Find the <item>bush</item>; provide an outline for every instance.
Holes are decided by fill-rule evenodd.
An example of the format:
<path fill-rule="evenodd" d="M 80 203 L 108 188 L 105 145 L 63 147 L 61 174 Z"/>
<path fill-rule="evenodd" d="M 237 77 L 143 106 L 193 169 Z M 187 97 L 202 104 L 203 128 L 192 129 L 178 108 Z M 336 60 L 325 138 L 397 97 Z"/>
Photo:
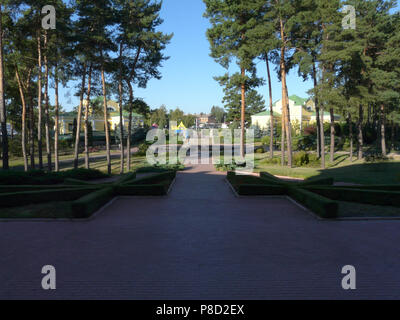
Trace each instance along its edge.
<path fill-rule="evenodd" d="M 309 164 L 309 156 L 307 152 L 303 151 L 302 151 L 294 154 L 293 159 L 293 163 L 294 165 L 299 167 L 304 166 L 308 164 Z"/>
<path fill-rule="evenodd" d="M 143 143 L 138 146 L 139 149 L 138 152 L 135 153 L 134 156 L 146 156 L 147 152 L 148 148 L 149 150 L 150 145 L 146 143 Z"/>
<path fill-rule="evenodd" d="M 58 184 L 62 183 L 67 179 L 90 180 L 104 178 L 109 176 L 100 171 L 92 169 L 74 169 L 70 170 L 57 172 L 47 172 L 39 170 L 32 170 L 27 172 L 17 171 L 0 171 L 0 185 L 47 185 Z"/>
<path fill-rule="evenodd" d="M 23 156 L 22 149 L 21 137 L 19 136 L 14 136 L 14 138 L 13 139 L 9 139 L 9 152 L 10 156 L 17 157 L 21 157 Z"/>
<path fill-rule="evenodd" d="M 299 188 L 290 187 L 288 190 L 288 195 L 292 198 L 306 207 L 318 215 L 323 218 L 336 218 L 338 214 L 338 203 L 319 195 L 303 189 Z"/>
<path fill-rule="evenodd" d="M 114 187 L 111 187 L 103 189 L 91 193 L 71 203 L 71 208 L 75 218 L 86 218 L 90 217 L 93 213 L 109 202 L 114 196 Z"/>
<path fill-rule="evenodd" d="M 374 205 L 391 206 L 400 207 L 400 192 L 397 191 L 379 190 L 357 189 L 353 188 L 331 187 L 320 187 L 316 188 L 312 187 L 308 187 L 307 189 L 320 195 L 327 197 L 331 199 L 336 200 L 361 203 Z"/>
<path fill-rule="evenodd" d="M 8 193 L 0 193 L 0 207 L 11 207 L 42 203 L 52 201 L 52 202 L 65 201 L 69 201 L 77 199 L 88 194 L 96 190 L 95 186 L 90 188 L 76 188 L 52 189 L 36 191 L 31 191 Z"/>
<path fill-rule="evenodd" d="M 266 153 L 265 152 L 264 147 L 256 147 L 255 149 L 255 153 L 260 154 Z"/>

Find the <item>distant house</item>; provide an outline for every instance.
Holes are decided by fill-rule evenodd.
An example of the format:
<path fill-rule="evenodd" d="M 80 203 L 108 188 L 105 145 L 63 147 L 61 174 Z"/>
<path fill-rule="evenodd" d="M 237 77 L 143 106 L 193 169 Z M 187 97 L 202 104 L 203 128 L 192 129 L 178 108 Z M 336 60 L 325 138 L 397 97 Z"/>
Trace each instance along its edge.
<path fill-rule="evenodd" d="M 60 114 L 59 121 L 60 134 L 64 135 L 73 133 L 74 123 L 74 119 L 77 119 L 77 111 L 72 111 L 70 112 L 65 112 Z M 108 117 L 108 121 L 111 130 L 116 130 L 120 123 L 119 104 L 114 101 L 110 100 L 107 103 Z M 93 131 L 100 132 L 105 132 L 104 119 L 102 115 L 93 114 L 92 110 L 89 109 L 89 116 L 88 120 L 92 127 Z M 143 116 L 135 113 L 132 113 L 132 119 L 133 125 L 143 126 L 144 122 L 143 123 L 144 118 Z M 126 129 L 129 123 L 129 112 L 123 110 L 123 123 Z M 84 128 L 84 109 L 82 113 L 81 127 L 82 131 Z"/>
<path fill-rule="evenodd" d="M 297 124 L 300 126 L 301 131 L 303 127 L 316 122 L 315 104 L 312 99 L 306 99 L 299 97 L 295 95 L 289 96 L 289 102 L 290 120 L 292 125 Z M 252 125 L 258 125 L 262 129 L 268 129 L 270 124 L 270 111 L 266 111 L 251 116 L 252 121 Z M 278 100 L 273 104 L 274 117 L 280 120 L 282 113 L 282 100 Z M 324 114 L 324 122 L 330 122 L 330 115 L 327 111 Z M 339 121 L 341 116 L 335 115 L 335 121 Z"/>
<path fill-rule="evenodd" d="M 215 124 L 216 122 L 216 120 L 214 116 L 203 114 L 205 115 L 199 115 L 197 118 L 198 124 Z"/>
<path fill-rule="evenodd" d="M 251 116 L 251 121 L 252 125 L 258 126 L 259 128 L 263 130 L 267 130 L 269 128 L 271 119 L 269 111 L 265 111 Z M 281 115 L 279 113 L 275 112 L 274 113 L 274 122 L 276 123 L 281 120 L 280 119 Z"/>

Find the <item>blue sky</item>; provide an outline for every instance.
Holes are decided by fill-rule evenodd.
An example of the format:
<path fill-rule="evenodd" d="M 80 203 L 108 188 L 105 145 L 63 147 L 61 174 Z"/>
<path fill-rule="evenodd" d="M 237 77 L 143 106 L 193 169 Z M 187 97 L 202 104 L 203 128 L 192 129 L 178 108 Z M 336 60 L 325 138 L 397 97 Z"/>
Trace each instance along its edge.
<path fill-rule="evenodd" d="M 223 96 L 222 88 L 212 77 L 222 75 L 227 72 L 209 56 L 209 43 L 206 37 L 206 31 L 209 26 L 208 20 L 202 17 L 206 7 L 202 0 L 164 0 L 161 16 L 164 20 L 164 24 L 160 28 L 163 32 L 175 34 L 165 53 L 171 58 L 163 64 L 161 71 L 163 78 L 159 80 L 151 80 L 146 89 L 135 89 L 135 96 L 143 98 L 153 110 L 164 104 L 170 109 L 180 108 L 189 113 L 209 112 L 213 105 L 223 106 L 221 101 Z M 292 70 L 288 77 L 288 83 L 289 95 L 295 94 L 302 97 L 307 97 L 307 91 L 313 86 L 311 81 L 303 82 L 302 78 L 298 77 L 297 70 Z M 62 106 L 68 111 L 78 104 L 78 99 L 73 96 L 74 89 L 71 82 L 70 89 L 63 88 L 60 97 Z M 281 86 L 275 71 L 272 71 L 273 81 L 273 101 L 281 98 Z M 266 69 L 265 62 L 259 60 L 257 67 L 259 76 L 266 78 Z M 267 102 L 269 98 L 267 85 L 258 89 Z M 236 65 L 229 69 L 231 73 L 236 71 Z M 71 94 L 70 98 L 65 95 L 69 90 Z"/>

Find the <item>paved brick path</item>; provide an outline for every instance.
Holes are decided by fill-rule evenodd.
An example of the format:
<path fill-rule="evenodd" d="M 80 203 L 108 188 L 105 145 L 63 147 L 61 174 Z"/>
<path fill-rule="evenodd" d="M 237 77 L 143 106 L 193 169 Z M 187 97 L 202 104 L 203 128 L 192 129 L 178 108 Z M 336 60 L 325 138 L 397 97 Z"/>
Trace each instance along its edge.
<path fill-rule="evenodd" d="M 179 174 L 171 195 L 165 198 L 127 198 L 116 201 L 94 220 L 89 222 L 0 222 L 0 298 L 68 298 L 181 299 L 269 299 L 292 298 L 400 298 L 400 221 L 352 221 L 330 222 L 317 220 L 288 200 L 272 198 L 235 198 L 224 181 L 224 176 L 213 171 L 210 166 L 197 166 Z M 57 268 L 57 291 L 46 292 L 41 289 L 41 267 L 48 263 Z M 341 289 L 341 267 L 352 263 L 357 269 L 357 290 L 350 292 Z"/>

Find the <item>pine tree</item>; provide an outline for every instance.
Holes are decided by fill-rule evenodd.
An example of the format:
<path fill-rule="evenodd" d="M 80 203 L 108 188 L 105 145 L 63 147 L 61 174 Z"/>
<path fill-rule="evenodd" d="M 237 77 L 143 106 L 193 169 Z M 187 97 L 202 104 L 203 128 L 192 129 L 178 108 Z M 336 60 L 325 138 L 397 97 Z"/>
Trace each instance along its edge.
<path fill-rule="evenodd" d="M 244 157 L 245 153 L 245 132 L 246 90 L 247 72 L 252 70 L 256 52 L 251 44 L 250 38 L 247 33 L 252 30 L 257 23 L 256 19 L 259 13 L 259 1 L 255 2 L 244 0 L 204 0 L 206 7 L 205 17 L 209 18 L 212 27 L 208 29 L 207 34 L 211 47 L 211 56 L 224 67 L 228 68 L 234 58 L 240 70 L 241 109 L 241 156 Z"/>

